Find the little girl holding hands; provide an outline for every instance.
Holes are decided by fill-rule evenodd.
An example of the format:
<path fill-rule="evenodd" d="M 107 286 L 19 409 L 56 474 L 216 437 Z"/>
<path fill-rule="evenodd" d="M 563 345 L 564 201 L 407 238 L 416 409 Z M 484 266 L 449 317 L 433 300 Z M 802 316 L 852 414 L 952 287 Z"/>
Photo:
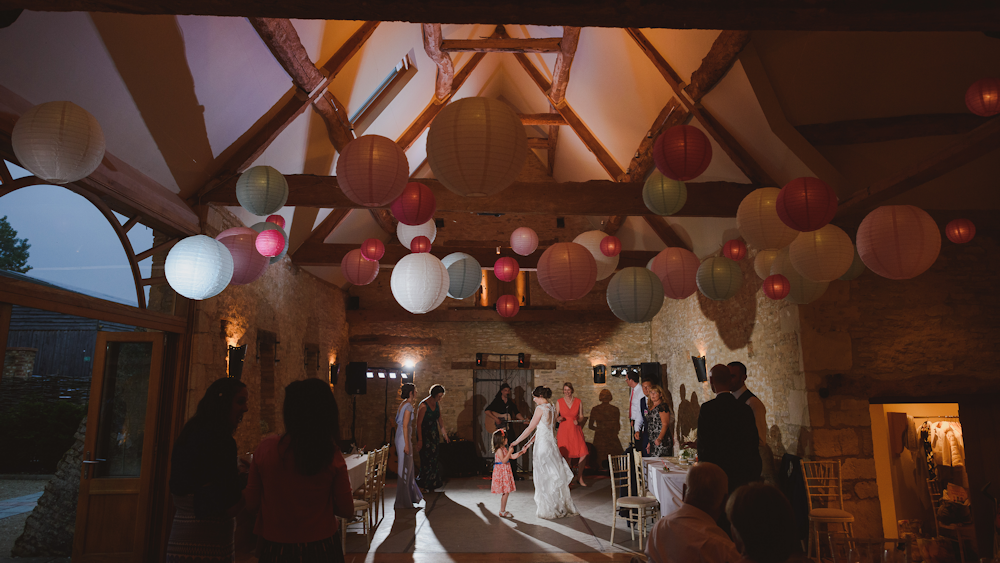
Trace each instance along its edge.
<path fill-rule="evenodd" d="M 509 494 L 516 490 L 510 465 L 510 460 L 517 458 L 525 452 L 531 445 L 530 441 L 520 452 L 510 452 L 507 439 L 503 430 L 498 430 L 493 433 L 492 444 L 495 455 L 495 460 L 492 474 L 491 493 L 502 495 L 501 499 L 499 517 L 510 518 L 514 516 L 505 510 Z"/>

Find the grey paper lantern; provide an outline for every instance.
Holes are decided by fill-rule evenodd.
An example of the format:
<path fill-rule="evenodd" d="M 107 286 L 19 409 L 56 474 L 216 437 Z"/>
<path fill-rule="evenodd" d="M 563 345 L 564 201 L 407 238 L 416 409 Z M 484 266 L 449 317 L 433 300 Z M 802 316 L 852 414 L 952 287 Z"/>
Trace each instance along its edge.
<path fill-rule="evenodd" d="M 260 216 L 265 216 L 275 213 L 283 207 L 288 197 L 288 183 L 280 172 L 270 166 L 255 166 L 245 171 L 237 181 L 236 190 L 237 199 L 241 206 L 253 215 Z"/>
<path fill-rule="evenodd" d="M 631 323 L 639 323 L 651 321 L 662 307 L 664 296 L 663 288 L 658 276 L 650 270 L 638 267 L 628 267 L 616 273 L 609 283 L 607 291 L 607 301 L 613 313 L 622 320 Z"/>
<path fill-rule="evenodd" d="M 707 297 L 714 300 L 723 300 L 728 299 L 736 295 L 742 283 L 742 271 L 736 262 L 723 256 L 713 256 L 704 260 L 697 271 L 696 280 L 699 290 Z"/>
<path fill-rule="evenodd" d="M 682 209 L 687 199 L 687 190 L 684 182 L 668 178 L 655 169 L 645 183 L 642 192 L 643 199 L 646 206 L 650 211 L 658 215 L 665 216 L 673 215 Z"/>
<path fill-rule="evenodd" d="M 441 260 L 448 272 L 449 280 L 449 288 L 447 296 L 456 299 L 465 299 L 475 294 L 481 286 L 482 280 L 482 267 L 474 257 L 466 253 L 456 252 L 446 256 Z"/>

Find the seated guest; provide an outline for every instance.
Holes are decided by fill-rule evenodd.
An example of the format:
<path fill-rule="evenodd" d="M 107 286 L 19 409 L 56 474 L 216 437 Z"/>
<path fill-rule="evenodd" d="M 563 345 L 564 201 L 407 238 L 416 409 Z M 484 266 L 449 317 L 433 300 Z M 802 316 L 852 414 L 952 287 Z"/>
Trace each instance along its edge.
<path fill-rule="evenodd" d="M 661 518 L 650 533 L 646 551 L 650 562 L 659 563 L 737 563 L 742 559 L 733 542 L 716 523 L 721 515 L 728 487 L 726 474 L 718 465 L 702 462 L 693 466 L 689 472 L 682 490 L 684 504 L 677 510 Z"/>
<path fill-rule="evenodd" d="M 731 491 L 743 485 L 759 479 L 761 475 L 761 460 L 758 448 L 759 440 L 754 415 L 751 408 L 745 404 L 738 402 L 731 392 L 736 381 L 727 365 L 719 364 L 711 368 L 710 382 L 713 390 L 718 395 L 701 406 L 698 421 L 698 434 L 697 447 L 699 460 L 717 464 L 725 471 Z"/>
<path fill-rule="evenodd" d="M 755 563 L 784 563 L 797 551 L 795 535 L 796 524 L 790 503 L 784 495 L 775 487 L 764 483 L 753 483 L 739 488 L 730 497 L 726 506 L 726 513 L 731 525 L 732 536 L 745 561 Z"/>

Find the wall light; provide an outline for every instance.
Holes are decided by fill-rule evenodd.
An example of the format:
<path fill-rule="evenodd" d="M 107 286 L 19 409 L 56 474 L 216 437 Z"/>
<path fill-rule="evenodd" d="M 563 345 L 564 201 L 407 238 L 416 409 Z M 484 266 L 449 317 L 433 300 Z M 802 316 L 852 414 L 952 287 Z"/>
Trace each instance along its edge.
<path fill-rule="evenodd" d="M 703 382 L 708 381 L 707 373 L 706 368 L 706 359 L 704 355 L 702 356 L 691 356 L 695 371 L 699 382 Z"/>
<path fill-rule="evenodd" d="M 240 380 L 242 372 L 247 345 L 245 344 L 241 346 L 228 346 L 228 377 Z"/>
<path fill-rule="evenodd" d="M 338 383 L 339 369 L 340 365 L 335 363 L 330 365 L 330 378 L 329 380 L 330 384 L 335 385 Z"/>
<path fill-rule="evenodd" d="M 597 365 L 593 366 L 594 380 L 594 384 L 602 384 L 606 383 L 606 365 L 602 364 Z"/>
<path fill-rule="evenodd" d="M 407 359 L 404 363 L 404 367 L 410 369 L 412 369 L 415 365 L 415 361 L 411 359 Z"/>
<path fill-rule="evenodd" d="M 394 371 L 390 371 L 389 374 L 389 378 L 392 379 L 396 379 L 396 372 Z"/>
<path fill-rule="evenodd" d="M 374 377 L 374 372 L 370 371 L 368 371 L 367 370 L 366 375 L 368 379 L 373 379 Z"/>
<path fill-rule="evenodd" d="M 386 372 L 382 370 L 378 370 L 377 374 L 380 379 L 385 379 L 386 377 Z"/>

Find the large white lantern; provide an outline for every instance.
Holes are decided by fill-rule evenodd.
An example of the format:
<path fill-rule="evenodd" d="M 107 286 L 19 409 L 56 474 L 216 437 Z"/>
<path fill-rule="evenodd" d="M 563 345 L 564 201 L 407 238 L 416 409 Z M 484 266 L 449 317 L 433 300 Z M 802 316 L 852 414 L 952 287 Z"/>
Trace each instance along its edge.
<path fill-rule="evenodd" d="M 597 273 L 596 280 L 602 280 L 614 274 L 619 262 L 619 254 L 611 257 L 605 255 L 601 249 L 601 243 L 607 235 L 605 232 L 598 230 L 593 230 L 582 233 L 572 241 L 584 247 L 594 256 L 597 266 Z"/>
<path fill-rule="evenodd" d="M 419 236 L 426 236 L 432 244 L 436 237 L 436 227 L 433 219 L 429 219 L 426 223 L 414 226 L 407 225 L 401 222 L 397 224 L 396 234 L 399 241 L 406 249 L 411 249 L 411 244 L 413 239 Z"/>
<path fill-rule="evenodd" d="M 245 171 L 237 181 L 236 190 L 237 199 L 241 206 L 253 215 L 260 216 L 265 216 L 275 213 L 283 207 L 288 198 L 288 187 L 286 179 L 280 172 L 269 166 L 255 166 Z"/>
<path fill-rule="evenodd" d="M 609 283 L 607 290 L 607 301 L 613 313 L 622 320 L 631 323 L 639 323 L 651 321 L 662 307 L 664 296 L 663 287 L 658 276 L 650 270 L 638 267 L 628 267 L 615 274 Z"/>
<path fill-rule="evenodd" d="M 449 287 L 447 296 L 456 299 L 464 299 L 476 294 L 482 283 L 482 267 L 474 257 L 465 253 L 457 252 L 445 256 L 441 261 L 447 270 L 449 278 Z"/>
<path fill-rule="evenodd" d="M 699 290 L 707 297 L 714 300 L 723 300 L 728 299 L 736 295 L 740 288 L 743 280 L 742 272 L 737 262 L 723 256 L 714 256 L 705 259 L 697 270 L 696 280 Z"/>
<path fill-rule="evenodd" d="M 164 265 L 164 271 L 169 285 L 177 293 L 190 299 L 199 300 L 207 299 L 219 294 L 228 286 L 233 274 L 234 263 L 230 252 L 225 245 L 205 235 L 195 235 L 186 238 L 174 245 L 169 252 Z"/>
<path fill-rule="evenodd" d="M 831 224 L 827 224 L 817 230 L 801 232 L 789 246 L 789 257 L 794 268 L 807 279 L 820 282 L 836 280 L 850 269 L 854 256 L 854 246 L 849 237 L 841 228 Z"/>
<path fill-rule="evenodd" d="M 266 230 L 278 230 L 284 238 L 285 243 L 282 251 L 276 256 L 269 258 L 269 264 L 274 264 L 286 256 L 288 251 L 288 235 L 282 227 L 273 222 L 267 221 L 254 224 L 250 228 L 260 233 Z"/>
<path fill-rule="evenodd" d="M 465 196 L 488 196 L 499 192 L 513 183 L 523 166 L 528 153 L 527 138 L 524 126 L 517 114 L 502 102 L 490 98 L 472 97 L 452 102 L 436 116 L 429 129 L 426 146 L 428 163 L 436 178 L 447 188 L 457 194 Z"/>
<path fill-rule="evenodd" d="M 11 137 L 13 151 L 22 166 L 43 180 L 56 184 L 66 184 L 89 176 L 100 165 L 105 153 L 105 140 L 99 123 L 89 112 L 69 101 L 54 101 L 35 106 L 26 111 L 17 121 L 12 130 Z"/>
<path fill-rule="evenodd" d="M 776 206 L 777 198 L 781 191 L 777 188 L 760 188 L 747 195 L 740 204 L 737 211 L 737 228 L 748 244 L 758 250 L 778 250 L 787 246 L 796 238 L 798 232 L 782 222 L 777 213 Z"/>
<path fill-rule="evenodd" d="M 399 304 L 408 311 L 415 314 L 422 314 L 437 308 L 444 300 L 449 290 L 450 282 L 448 271 L 441 260 L 429 253 L 410 253 L 397 262 L 392 271 L 390 283 L 392 293 Z"/>
<path fill-rule="evenodd" d="M 783 275 L 788 279 L 790 286 L 790 291 L 785 300 L 797 304 L 806 304 L 812 302 L 824 294 L 830 282 L 817 282 L 809 280 L 800 274 L 794 267 L 789 256 L 789 249 L 785 248 L 780 251 L 773 262 L 770 273 Z"/>

